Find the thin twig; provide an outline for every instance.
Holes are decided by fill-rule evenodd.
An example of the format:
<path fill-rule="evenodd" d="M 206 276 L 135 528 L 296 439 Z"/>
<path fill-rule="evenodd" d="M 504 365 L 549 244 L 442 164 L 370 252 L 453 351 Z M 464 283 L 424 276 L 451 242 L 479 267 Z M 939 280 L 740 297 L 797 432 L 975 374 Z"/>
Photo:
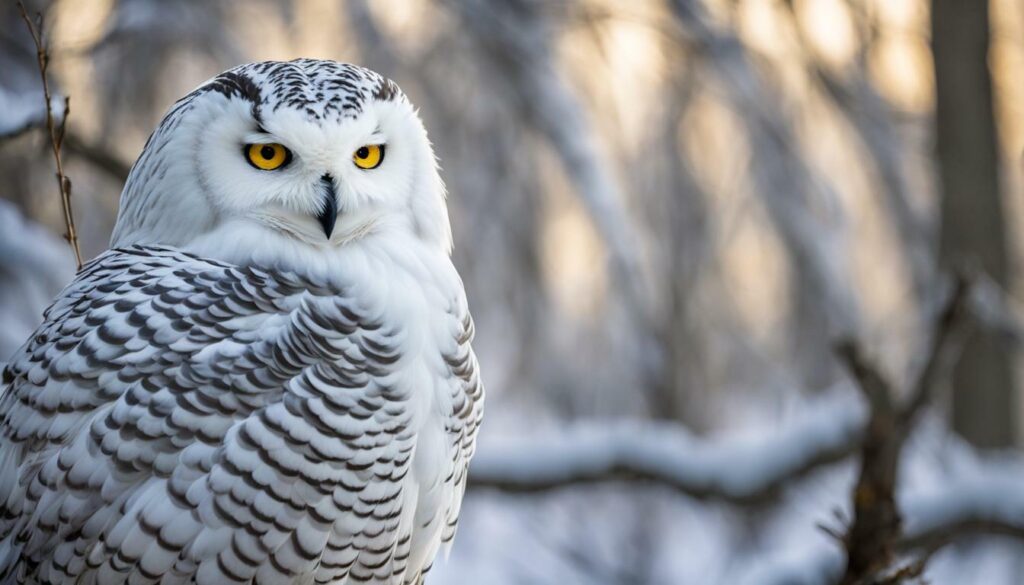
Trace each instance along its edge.
<path fill-rule="evenodd" d="M 46 111 L 46 125 L 56 165 L 56 175 L 59 185 L 66 229 L 65 239 L 69 242 L 74 253 L 78 269 L 82 268 L 82 259 L 75 226 L 71 201 L 71 180 L 64 174 L 61 153 L 69 111 L 69 98 L 65 97 L 63 113 L 59 125 L 55 124 L 47 74 L 49 57 L 45 43 L 42 13 L 37 13 L 35 24 L 30 18 L 23 3 L 19 0 L 17 4 L 22 18 L 26 24 L 36 47 L 38 64 L 43 88 Z"/>
<path fill-rule="evenodd" d="M 966 317 L 970 311 L 969 307 L 971 282 L 962 272 L 955 275 L 954 288 L 950 297 L 938 319 L 928 353 L 928 359 L 918 378 L 909 400 L 901 415 L 907 420 L 904 426 L 910 427 L 912 420 L 931 399 L 938 382 L 947 374 L 963 346 L 970 321 Z"/>
<path fill-rule="evenodd" d="M 872 412 L 881 409 L 892 410 L 892 393 L 889 383 L 877 368 L 863 355 L 859 346 L 851 340 L 846 340 L 839 343 L 834 350 L 837 356 L 846 367 L 857 382 L 860 390 L 866 395 L 872 407 Z"/>

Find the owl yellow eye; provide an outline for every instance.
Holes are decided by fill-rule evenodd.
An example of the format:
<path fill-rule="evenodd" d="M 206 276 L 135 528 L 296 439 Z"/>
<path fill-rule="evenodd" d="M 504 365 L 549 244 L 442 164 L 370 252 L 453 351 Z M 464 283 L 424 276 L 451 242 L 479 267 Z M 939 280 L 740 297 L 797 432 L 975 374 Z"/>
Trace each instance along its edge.
<path fill-rule="evenodd" d="M 257 169 L 270 171 L 278 169 L 288 163 L 291 158 L 291 154 L 289 150 L 281 144 L 275 143 L 265 143 L 263 144 L 252 144 L 246 145 L 245 150 L 246 157 L 249 163 Z"/>
<path fill-rule="evenodd" d="M 353 160 L 356 166 L 363 169 L 372 169 L 378 167 L 384 159 L 385 149 L 385 145 L 365 145 L 356 150 L 353 156 Z"/>

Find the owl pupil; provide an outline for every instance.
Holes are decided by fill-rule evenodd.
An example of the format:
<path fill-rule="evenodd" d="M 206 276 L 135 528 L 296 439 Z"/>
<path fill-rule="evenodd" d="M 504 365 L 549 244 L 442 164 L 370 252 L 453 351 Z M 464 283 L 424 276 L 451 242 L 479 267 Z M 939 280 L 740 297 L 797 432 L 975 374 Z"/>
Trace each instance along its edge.
<path fill-rule="evenodd" d="M 260 152 L 261 156 L 265 159 L 272 159 L 275 155 L 275 151 L 273 147 L 268 145 L 266 145 L 261 148 Z"/>
<path fill-rule="evenodd" d="M 363 159 L 368 158 L 370 153 L 368 148 L 364 146 L 358 149 L 356 154 L 358 158 Z"/>

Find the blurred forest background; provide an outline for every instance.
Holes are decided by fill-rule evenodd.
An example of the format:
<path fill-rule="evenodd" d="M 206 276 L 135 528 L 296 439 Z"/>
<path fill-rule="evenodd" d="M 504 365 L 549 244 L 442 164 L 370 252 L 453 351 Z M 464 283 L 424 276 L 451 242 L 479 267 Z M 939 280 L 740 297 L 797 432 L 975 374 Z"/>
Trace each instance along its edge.
<path fill-rule="evenodd" d="M 896 489 L 907 532 L 895 551 L 901 559 L 928 558 L 922 574 L 933 584 L 1024 583 L 1024 410 L 1016 305 L 1023 292 L 1024 4 L 1017 0 L 406 0 L 364 0 L 58 0 L 26 3 L 47 17 L 53 90 L 71 98 L 64 153 L 83 256 L 90 259 L 106 248 L 126 172 L 167 107 L 204 80 L 240 62 L 308 56 L 360 63 L 395 79 L 420 109 L 442 165 L 456 240 L 454 253 L 477 324 L 476 347 L 489 393 L 488 412 L 456 547 L 428 581 L 435 584 L 830 583 L 842 578 L 848 542 L 836 539 L 850 522 L 867 406 L 833 346 L 851 338 L 897 388 L 914 386 L 949 289 L 949 267 L 965 264 L 978 284 L 978 326 L 907 442 Z M 35 49 L 13 1 L 4 0 L 0 19 L 0 362 L 19 346 L 73 271 L 47 138 Z"/>

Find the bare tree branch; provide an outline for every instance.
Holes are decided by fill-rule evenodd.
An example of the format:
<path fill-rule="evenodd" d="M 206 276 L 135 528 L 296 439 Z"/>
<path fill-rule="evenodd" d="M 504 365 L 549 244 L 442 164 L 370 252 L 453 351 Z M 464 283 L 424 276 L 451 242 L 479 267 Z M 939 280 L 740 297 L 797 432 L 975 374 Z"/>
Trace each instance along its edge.
<path fill-rule="evenodd" d="M 910 578 L 909 573 L 922 571 L 932 556 L 944 546 L 970 538 L 1009 537 L 1024 543 L 1024 493 L 1018 488 L 1024 481 L 1019 470 L 1007 475 L 1005 461 L 989 461 L 971 469 L 960 469 L 939 486 L 930 486 L 924 491 L 917 490 L 900 494 L 898 499 L 905 518 L 905 533 L 895 543 L 895 552 L 900 555 L 914 557 L 911 563 L 881 571 L 880 579 L 866 578 L 861 584 L 884 583 L 886 578 Z M 809 546 L 814 552 L 804 557 L 799 563 L 781 562 L 764 578 L 757 581 L 758 585 L 792 585 L 796 583 L 824 583 L 836 581 L 842 574 L 842 552 L 832 547 Z M 842 543 L 843 535 L 837 539 Z"/>
<path fill-rule="evenodd" d="M 910 427 L 913 423 L 912 418 L 916 417 L 923 407 L 933 400 L 935 390 L 939 383 L 948 373 L 960 352 L 970 323 L 968 318 L 972 284 L 965 275 L 959 273 L 955 275 L 954 287 L 949 300 L 939 316 L 927 355 L 928 359 L 918 377 L 908 402 L 901 415 L 906 419 L 903 426 Z"/>
<path fill-rule="evenodd" d="M 37 13 L 35 24 L 27 13 L 23 3 L 19 0 L 17 4 L 21 15 L 31 35 L 37 50 L 37 59 L 41 77 L 46 107 L 46 127 L 49 137 L 56 166 L 56 176 L 58 180 L 66 229 L 65 238 L 73 249 L 78 270 L 82 268 L 82 259 L 77 236 L 71 202 L 71 180 L 64 174 L 61 153 L 67 119 L 70 112 L 69 98 L 65 96 L 63 113 L 58 126 L 53 113 L 52 99 L 49 87 L 47 73 L 49 61 L 49 55 L 45 44 L 43 18 L 41 13 Z"/>
<path fill-rule="evenodd" d="M 909 401 L 901 408 L 895 401 L 895 387 L 863 356 L 855 343 L 847 341 L 836 350 L 870 403 L 871 413 L 862 445 L 860 471 L 853 492 L 853 519 L 843 539 L 847 554 L 846 567 L 840 585 L 857 585 L 865 583 L 900 583 L 921 573 L 924 560 L 899 567 L 895 563 L 897 549 L 903 532 L 901 512 L 896 502 L 897 473 L 903 446 L 921 409 L 934 398 L 934 388 L 953 360 L 966 331 L 967 311 L 970 285 L 966 277 L 957 275 L 954 288 L 938 319 L 924 366 L 911 389 Z"/>
<path fill-rule="evenodd" d="M 839 582 L 843 585 L 857 585 L 866 579 L 889 570 L 893 564 L 895 542 L 901 531 L 901 517 L 895 501 L 896 476 L 903 436 L 899 428 L 899 418 L 894 407 L 892 388 L 872 364 L 864 358 L 855 343 L 843 343 L 837 351 L 847 366 L 851 374 L 869 400 L 871 411 L 865 438 L 861 448 L 861 462 L 859 475 L 853 491 L 853 520 L 843 538 L 847 553 L 847 562 L 844 577 Z"/>

